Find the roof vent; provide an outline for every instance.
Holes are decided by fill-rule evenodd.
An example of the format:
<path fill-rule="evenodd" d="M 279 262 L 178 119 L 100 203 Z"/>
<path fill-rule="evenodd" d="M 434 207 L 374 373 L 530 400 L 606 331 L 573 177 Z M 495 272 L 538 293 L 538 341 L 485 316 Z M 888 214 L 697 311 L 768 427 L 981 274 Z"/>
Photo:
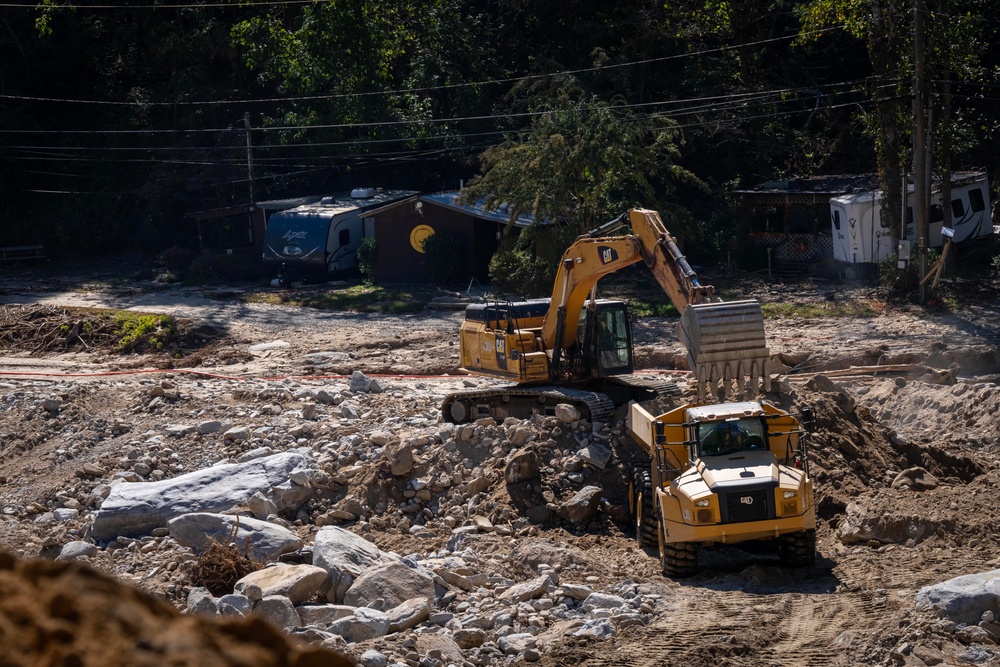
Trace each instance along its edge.
<path fill-rule="evenodd" d="M 350 195 L 352 199 L 363 199 L 370 198 L 374 196 L 375 192 L 374 188 L 356 188 L 352 190 Z"/>

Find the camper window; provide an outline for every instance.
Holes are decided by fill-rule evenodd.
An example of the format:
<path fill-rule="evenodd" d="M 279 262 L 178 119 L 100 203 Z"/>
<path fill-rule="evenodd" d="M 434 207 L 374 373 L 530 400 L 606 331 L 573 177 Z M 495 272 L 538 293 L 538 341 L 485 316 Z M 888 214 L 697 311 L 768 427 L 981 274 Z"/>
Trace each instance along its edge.
<path fill-rule="evenodd" d="M 977 213 L 985 210 L 985 202 L 983 192 L 981 188 L 974 188 L 969 191 L 969 197 L 971 210 Z"/>
<path fill-rule="evenodd" d="M 952 210 L 952 214 L 954 218 L 961 218 L 965 216 L 964 207 L 963 203 L 961 199 L 953 199 L 951 202 Z"/>
<path fill-rule="evenodd" d="M 943 210 L 940 204 L 934 204 L 930 206 L 929 216 L 930 214 L 930 223 L 936 223 L 943 222 L 944 219 L 943 214 Z"/>
<path fill-rule="evenodd" d="M 839 210 L 833 210 L 833 222 L 835 229 L 839 231 L 841 227 L 840 214 Z"/>
<path fill-rule="evenodd" d="M 342 247 L 349 245 L 350 239 L 350 229 L 344 229 L 339 231 L 339 245 Z"/>

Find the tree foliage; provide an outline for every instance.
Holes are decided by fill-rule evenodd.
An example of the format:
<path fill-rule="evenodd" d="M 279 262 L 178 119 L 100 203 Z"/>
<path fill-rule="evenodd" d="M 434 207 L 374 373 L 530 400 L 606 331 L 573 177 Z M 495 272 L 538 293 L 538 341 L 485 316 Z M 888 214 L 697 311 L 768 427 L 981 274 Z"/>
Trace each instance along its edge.
<path fill-rule="evenodd" d="M 699 184 L 697 177 L 677 164 L 679 133 L 670 119 L 641 119 L 593 98 L 579 101 L 569 101 L 555 109 L 538 112 L 528 132 L 510 136 L 500 145 L 488 148 L 483 154 L 483 171 L 462 194 L 462 200 L 469 203 L 483 198 L 485 207 L 494 210 L 506 205 L 512 218 L 528 212 L 540 220 L 563 222 L 582 232 L 595 227 L 627 208 L 642 202 L 652 202 L 672 192 L 678 183 Z"/>
<path fill-rule="evenodd" d="M 429 236 L 424 240 L 423 245 L 426 261 L 431 277 L 437 284 L 454 284 L 466 279 L 465 267 L 455 260 L 460 257 L 466 252 L 466 246 L 458 235 L 447 232 L 438 232 Z"/>
<path fill-rule="evenodd" d="M 0 199 L 7 223 L 0 225 L 0 244 L 44 243 L 56 253 L 96 253 L 194 244 L 190 212 L 249 202 L 262 199 L 333 193 L 366 184 L 434 191 L 471 181 L 465 197 L 567 223 L 572 231 L 592 228 L 632 205 L 658 208 L 676 234 L 706 254 L 732 238 L 735 228 L 727 192 L 775 178 L 879 171 L 890 199 L 900 195 L 901 175 L 911 160 L 912 8 L 911 0 L 629 0 L 613 3 L 543 0 L 484 3 L 467 0 L 347 0 L 265 4 L 132 0 L 99 7 L 59 0 L 42 0 L 34 9 L 13 3 L 0 7 Z M 936 170 L 983 168 L 1000 174 L 1000 155 L 993 149 L 1000 113 L 992 99 L 1000 70 L 1000 5 L 988 0 L 925 0 Z"/>

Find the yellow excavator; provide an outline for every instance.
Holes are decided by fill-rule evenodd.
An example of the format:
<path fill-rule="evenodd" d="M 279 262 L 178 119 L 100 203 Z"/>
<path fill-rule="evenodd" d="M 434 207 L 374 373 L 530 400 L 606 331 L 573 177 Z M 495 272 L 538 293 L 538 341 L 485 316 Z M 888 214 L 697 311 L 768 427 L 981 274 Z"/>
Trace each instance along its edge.
<path fill-rule="evenodd" d="M 756 300 L 718 302 L 712 286 L 702 285 L 655 210 L 633 209 L 576 239 L 561 258 L 551 298 L 511 302 L 491 302 L 469 305 L 460 332 L 460 365 L 464 372 L 511 381 L 503 386 L 458 392 L 446 396 L 441 408 L 445 420 L 460 424 L 483 418 L 530 417 L 533 413 L 554 414 L 556 404 L 569 403 L 577 408 L 585 420 L 602 421 L 611 416 L 617 406 L 677 390 L 673 383 L 635 378 L 632 320 L 625 301 L 596 298 L 596 284 L 601 277 L 643 261 L 681 314 L 677 335 L 687 350 L 687 360 L 697 382 L 699 402 L 718 395 L 731 399 L 754 398 L 761 384 L 769 391 L 768 354 L 760 305 Z M 611 235 L 628 224 L 632 234 Z"/>

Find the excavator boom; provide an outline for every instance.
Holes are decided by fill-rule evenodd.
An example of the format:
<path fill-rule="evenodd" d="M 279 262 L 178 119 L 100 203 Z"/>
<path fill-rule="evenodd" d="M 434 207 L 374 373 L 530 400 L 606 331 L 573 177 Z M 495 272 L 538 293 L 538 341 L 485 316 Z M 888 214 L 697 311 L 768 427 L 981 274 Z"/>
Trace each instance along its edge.
<path fill-rule="evenodd" d="M 717 393 L 733 401 L 754 398 L 761 383 L 770 391 L 767 348 L 760 305 L 756 301 L 714 302 L 714 287 L 700 284 L 696 273 L 689 264 L 655 210 L 631 209 L 625 214 L 578 238 L 564 254 L 557 273 L 549 310 L 543 323 L 542 338 L 548 349 L 559 351 L 570 346 L 577 336 L 578 315 L 600 277 L 642 260 L 682 316 L 677 335 L 688 352 L 688 362 L 697 382 L 699 402 Z M 633 234 L 625 236 L 607 236 L 627 224 L 631 226 Z"/>

